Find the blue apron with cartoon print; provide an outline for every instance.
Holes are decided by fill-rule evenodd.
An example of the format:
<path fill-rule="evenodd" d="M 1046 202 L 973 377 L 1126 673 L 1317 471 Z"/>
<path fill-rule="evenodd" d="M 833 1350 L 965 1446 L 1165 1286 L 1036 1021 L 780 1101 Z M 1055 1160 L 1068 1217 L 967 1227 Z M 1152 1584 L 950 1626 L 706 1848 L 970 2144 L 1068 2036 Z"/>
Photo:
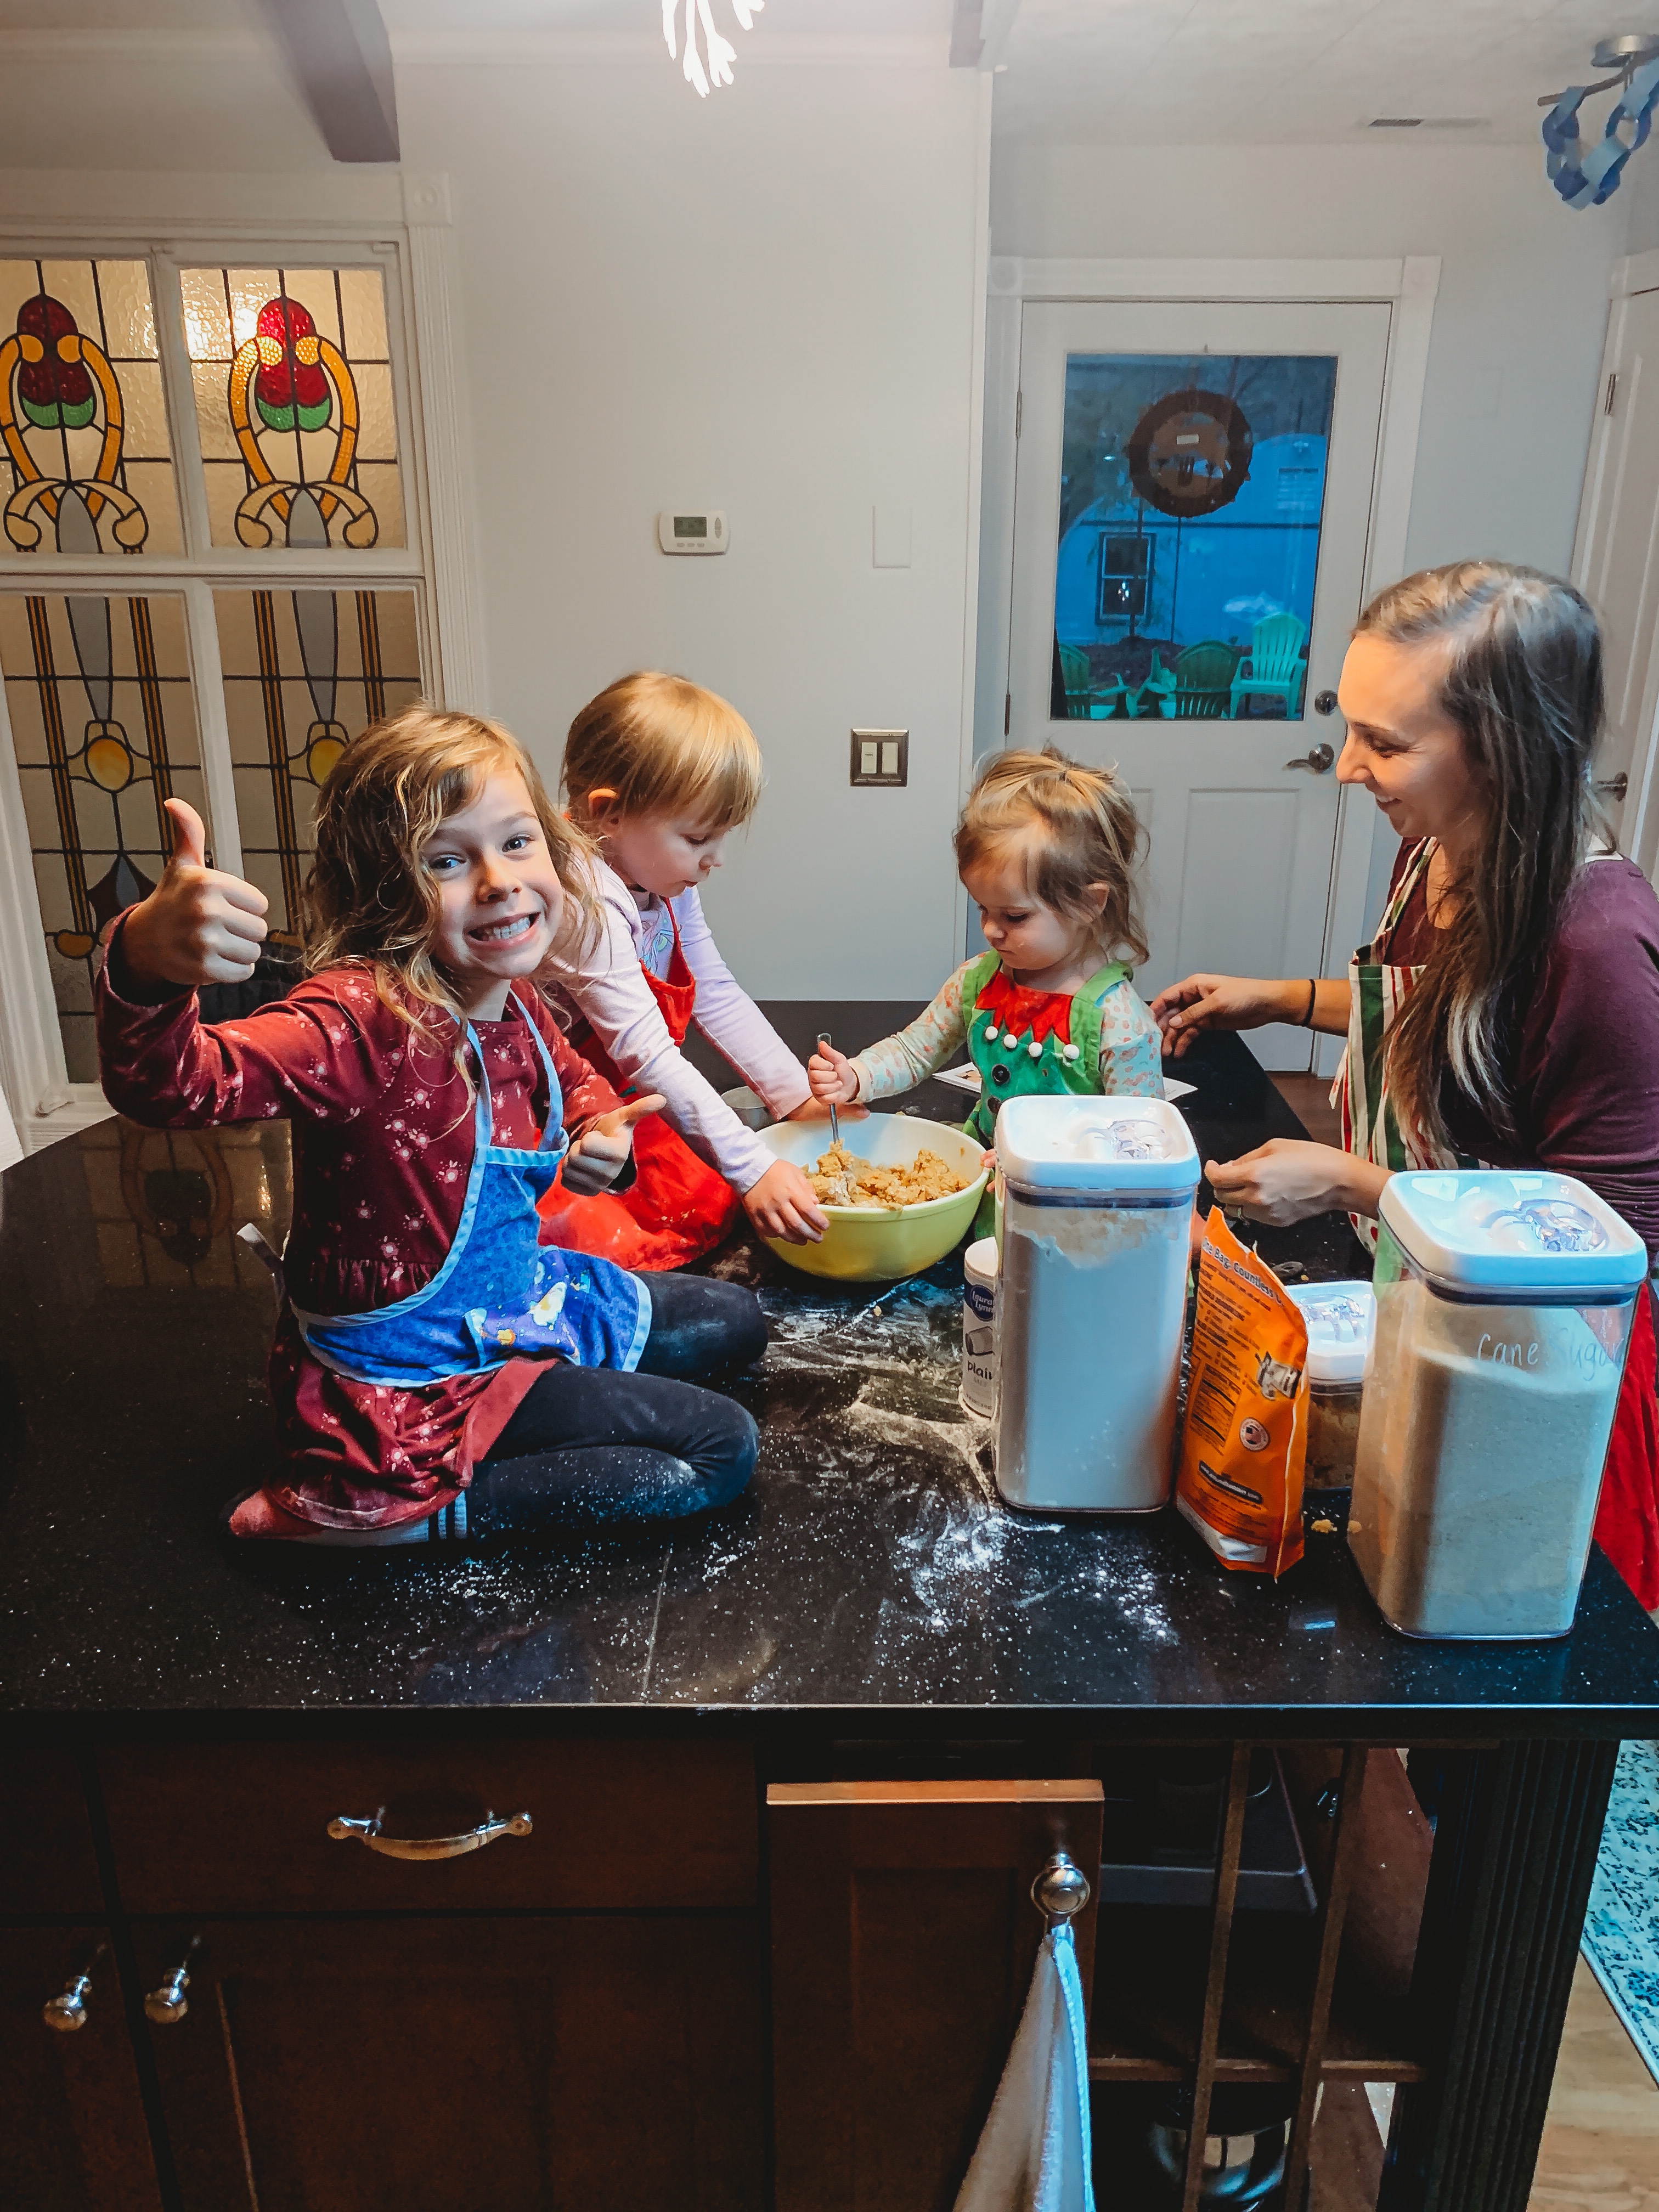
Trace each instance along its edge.
<path fill-rule="evenodd" d="M 569 1144 L 562 1126 L 562 1094 L 545 1040 L 520 1009 L 541 1058 L 549 1085 L 548 1115 L 541 1141 L 533 1150 L 495 1145 L 491 1095 L 480 1041 L 469 1023 L 466 1033 L 480 1076 L 475 1107 L 475 1148 L 461 1218 L 445 1261 L 428 1285 L 389 1306 L 356 1314 L 320 1316 L 293 1310 L 303 1341 L 321 1364 L 359 1382 L 412 1388 L 499 1368 L 512 1356 L 561 1357 L 574 1365 L 634 1370 L 652 1327 L 652 1300 L 643 1280 L 602 1259 L 539 1244 L 538 1202 L 553 1183 Z"/>

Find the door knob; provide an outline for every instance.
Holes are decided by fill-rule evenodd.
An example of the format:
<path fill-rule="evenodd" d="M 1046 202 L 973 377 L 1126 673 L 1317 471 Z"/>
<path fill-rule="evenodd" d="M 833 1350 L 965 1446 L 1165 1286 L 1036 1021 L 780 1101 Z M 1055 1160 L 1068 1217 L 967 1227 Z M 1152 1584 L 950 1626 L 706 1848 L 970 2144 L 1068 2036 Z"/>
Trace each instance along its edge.
<path fill-rule="evenodd" d="M 1068 1921 L 1088 1905 L 1091 1888 L 1083 1871 L 1066 1853 L 1058 1850 L 1048 1859 L 1034 1881 L 1030 1893 L 1033 1903 L 1044 1915 L 1051 1928 L 1058 1923 Z"/>
<path fill-rule="evenodd" d="M 90 1968 L 102 1958 L 107 1945 L 100 1943 L 85 1969 L 72 1976 L 62 1991 L 46 2001 L 42 2008 L 46 2026 L 62 2033 L 77 2031 L 86 2024 L 88 2016 L 87 2002 L 92 1989 Z"/>
<path fill-rule="evenodd" d="M 150 2021 L 156 2025 L 173 2025 L 182 2021 L 190 2008 L 185 1993 L 191 1982 L 190 1962 L 202 1943 L 199 1936 L 192 1937 L 179 1964 L 165 1975 L 161 1984 L 144 1997 L 144 2012 Z"/>
<path fill-rule="evenodd" d="M 1311 747 L 1306 755 L 1288 760 L 1284 765 L 1287 769 L 1305 769 L 1320 775 L 1329 772 L 1336 757 L 1334 750 L 1328 743 L 1320 743 Z"/>
<path fill-rule="evenodd" d="M 1335 711 L 1338 702 L 1337 693 L 1328 689 L 1319 692 L 1314 700 L 1315 711 L 1322 716 L 1328 716 Z"/>
<path fill-rule="evenodd" d="M 1597 796 L 1608 796 L 1621 803 L 1628 793 L 1628 774 L 1621 772 L 1613 778 L 1594 783 L 1592 788 Z"/>

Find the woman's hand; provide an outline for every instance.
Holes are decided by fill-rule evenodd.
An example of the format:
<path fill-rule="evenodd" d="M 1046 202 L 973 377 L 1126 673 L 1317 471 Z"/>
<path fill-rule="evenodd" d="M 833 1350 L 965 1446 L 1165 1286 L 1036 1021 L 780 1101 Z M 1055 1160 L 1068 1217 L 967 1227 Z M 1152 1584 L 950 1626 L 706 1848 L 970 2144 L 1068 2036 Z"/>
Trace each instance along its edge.
<path fill-rule="evenodd" d="M 819 1241 L 828 1225 L 827 1218 L 805 1175 L 792 1163 L 779 1159 L 744 1194 L 741 1201 L 753 1224 L 763 1236 L 799 1243 Z"/>
<path fill-rule="evenodd" d="M 1164 1033 L 1165 1055 L 1179 1058 L 1189 1049 L 1192 1036 L 1208 1029 L 1247 1030 L 1280 1021 L 1299 1022 L 1305 1009 L 1307 981 L 1272 981 L 1199 973 L 1166 988 L 1155 997 L 1149 1010 Z"/>
<path fill-rule="evenodd" d="M 647 1094 L 594 1119 L 568 1148 L 562 1164 L 562 1179 L 566 1192 L 577 1196 L 591 1195 L 609 1188 L 625 1167 L 632 1150 L 634 1124 L 645 1115 L 661 1110 L 667 1102 L 659 1094 Z"/>
<path fill-rule="evenodd" d="M 1218 1203 L 1249 1219 L 1270 1225 L 1285 1226 L 1322 1212 L 1341 1210 L 1375 1214 L 1388 1171 L 1334 1146 L 1305 1140 L 1276 1139 L 1229 1163 L 1206 1162 L 1205 1170 Z"/>
<path fill-rule="evenodd" d="M 851 1104 L 858 1099 L 858 1077 L 849 1058 L 832 1045 L 821 1045 L 807 1061 L 807 1076 L 814 1097 L 826 1103 Z"/>
<path fill-rule="evenodd" d="M 252 975 L 266 932 L 267 898 L 250 883 L 206 866 L 204 825 L 190 804 L 172 797 L 164 803 L 174 826 L 174 848 L 161 882 L 151 894 L 128 913 L 121 933 L 120 957 L 132 980 L 143 989 L 192 989 L 208 984 L 246 981 Z"/>

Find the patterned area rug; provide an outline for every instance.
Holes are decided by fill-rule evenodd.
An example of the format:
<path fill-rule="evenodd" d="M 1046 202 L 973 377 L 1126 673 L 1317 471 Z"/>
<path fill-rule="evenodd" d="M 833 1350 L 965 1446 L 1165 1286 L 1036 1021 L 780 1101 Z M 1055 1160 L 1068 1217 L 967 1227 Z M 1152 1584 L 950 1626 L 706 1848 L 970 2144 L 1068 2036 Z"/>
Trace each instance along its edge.
<path fill-rule="evenodd" d="M 1622 1745 L 1582 1942 L 1583 1953 L 1650 2071 L 1659 2081 L 1659 1743 L 1632 1741 Z"/>

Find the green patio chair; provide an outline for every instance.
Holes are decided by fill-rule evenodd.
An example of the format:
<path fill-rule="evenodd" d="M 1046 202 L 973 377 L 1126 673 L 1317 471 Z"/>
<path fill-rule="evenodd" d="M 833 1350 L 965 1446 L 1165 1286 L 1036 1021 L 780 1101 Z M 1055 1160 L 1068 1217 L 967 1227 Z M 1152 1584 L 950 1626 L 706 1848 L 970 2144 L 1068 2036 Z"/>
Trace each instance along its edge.
<path fill-rule="evenodd" d="M 1202 641 L 1182 652 L 1169 672 L 1160 670 L 1155 659 L 1154 674 L 1141 689 L 1140 711 L 1146 712 L 1148 695 L 1157 697 L 1157 710 L 1166 719 L 1222 719 L 1227 714 L 1233 678 L 1242 656 L 1239 647 L 1213 639 Z"/>
<path fill-rule="evenodd" d="M 1168 715 L 1170 710 L 1165 702 L 1174 695 L 1174 676 L 1163 667 L 1158 653 L 1154 650 L 1150 672 L 1142 684 L 1126 691 L 1125 705 L 1129 719 Z"/>
<path fill-rule="evenodd" d="M 1121 673 L 1114 672 L 1104 683 L 1091 685 L 1089 712 L 1091 719 L 1111 719 L 1119 713 L 1127 715 L 1133 712 L 1130 703 L 1130 690 Z"/>
<path fill-rule="evenodd" d="M 1079 648 L 1060 642 L 1058 647 L 1068 719 L 1090 719 L 1092 672 L 1086 653 Z"/>
<path fill-rule="evenodd" d="M 1289 612 L 1267 617 L 1255 623 L 1250 650 L 1240 663 L 1231 683 L 1230 714 L 1237 719 L 1242 700 L 1248 696 L 1278 696 L 1285 702 L 1286 719 L 1298 719 L 1308 663 L 1303 647 L 1308 634 L 1305 623 Z"/>

